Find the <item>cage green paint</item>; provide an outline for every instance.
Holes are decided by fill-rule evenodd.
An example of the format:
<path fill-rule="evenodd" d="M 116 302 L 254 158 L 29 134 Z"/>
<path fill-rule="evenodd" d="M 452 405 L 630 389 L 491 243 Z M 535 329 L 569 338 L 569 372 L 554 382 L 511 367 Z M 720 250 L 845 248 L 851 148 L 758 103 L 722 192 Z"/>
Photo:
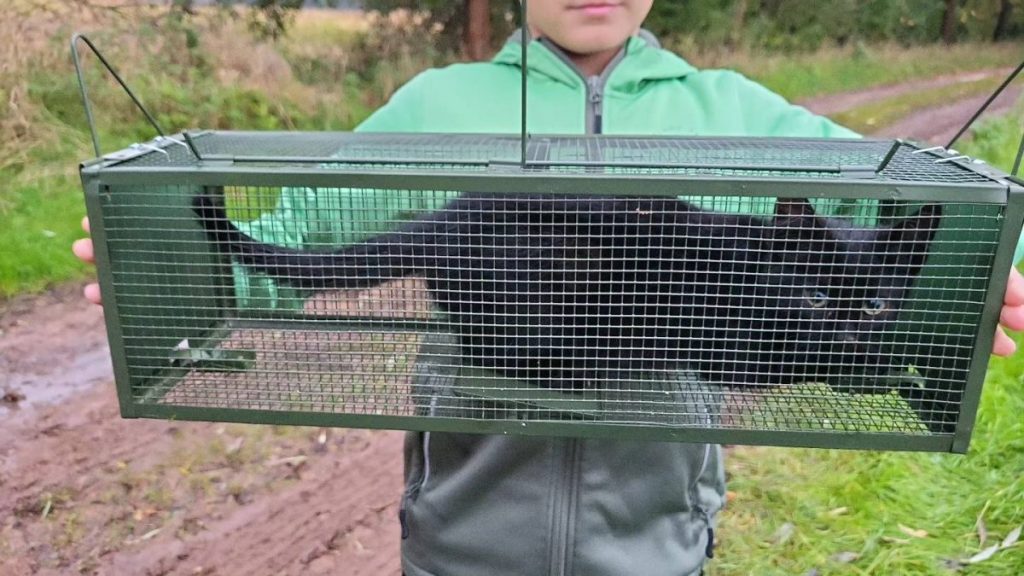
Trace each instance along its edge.
<path fill-rule="evenodd" d="M 489 135 L 232 132 L 195 132 L 157 139 L 86 163 L 81 171 L 92 229 L 120 406 L 124 416 L 418 430 L 899 450 L 966 451 L 1011 263 L 1022 222 L 1021 186 L 988 165 L 898 141 L 876 140 L 551 136 L 511 136 Z M 770 215 L 777 198 L 810 198 L 818 211 L 868 228 L 894 222 L 933 202 L 942 205 L 942 219 L 925 263 L 895 323 L 883 336 L 887 370 L 843 375 L 844 382 L 813 381 L 771 388 L 743 388 L 744 374 L 718 374 L 728 387 L 705 381 L 686 369 L 599 375 L 583 389 L 558 390 L 503 375 L 466 361 L 458 335 L 466 331 L 438 309 L 420 278 L 405 278 L 363 290 L 301 291 L 261 281 L 208 239 L 190 206 L 198 193 L 226 199 L 229 217 L 241 224 L 272 211 L 282 195 L 297 189 L 325 200 L 318 211 L 303 212 L 307 249 L 325 250 L 363 241 L 440 207 L 460 194 L 678 197 L 710 210 Z M 709 344 L 698 338 L 677 345 L 696 352 Z"/>

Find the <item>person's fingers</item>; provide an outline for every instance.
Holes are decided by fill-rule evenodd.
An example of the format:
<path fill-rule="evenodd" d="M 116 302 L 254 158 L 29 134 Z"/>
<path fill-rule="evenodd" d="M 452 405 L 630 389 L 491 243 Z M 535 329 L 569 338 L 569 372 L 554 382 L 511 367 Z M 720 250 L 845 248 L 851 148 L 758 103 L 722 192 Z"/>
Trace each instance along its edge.
<path fill-rule="evenodd" d="M 93 283 L 86 285 L 83 291 L 83 294 L 86 299 L 91 302 L 98 305 L 102 303 L 99 286 L 97 283 Z"/>
<path fill-rule="evenodd" d="M 93 244 L 91 239 L 87 238 L 83 238 L 75 241 L 72 246 L 72 251 L 74 255 L 85 262 L 91 263 L 95 263 Z"/>
<path fill-rule="evenodd" d="M 1000 323 L 1007 328 L 1014 330 L 1024 330 L 1024 306 L 1007 306 L 1002 307 L 1000 318 Z"/>
<path fill-rule="evenodd" d="M 1011 267 L 1009 279 L 1004 298 L 1004 303 L 1010 306 L 1019 306 L 1024 305 L 1024 278 L 1021 274 L 1015 267 Z"/>
<path fill-rule="evenodd" d="M 1008 356 L 1014 353 L 1016 349 L 1016 344 L 1005 332 L 1001 326 L 996 329 L 995 340 L 993 346 L 993 354 L 999 356 Z"/>
<path fill-rule="evenodd" d="M 88 233 L 92 232 L 91 231 L 88 216 L 84 216 L 81 222 L 81 226 L 84 231 Z"/>

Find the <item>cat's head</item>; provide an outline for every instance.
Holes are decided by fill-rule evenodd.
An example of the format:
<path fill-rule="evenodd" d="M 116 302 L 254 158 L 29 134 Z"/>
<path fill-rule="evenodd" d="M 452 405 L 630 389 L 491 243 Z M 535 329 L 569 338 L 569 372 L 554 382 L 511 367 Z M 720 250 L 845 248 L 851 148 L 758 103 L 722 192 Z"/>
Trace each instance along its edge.
<path fill-rule="evenodd" d="M 818 374 L 828 374 L 876 365 L 884 369 L 886 362 L 880 355 L 884 332 L 892 328 L 911 286 L 923 267 L 941 218 L 941 205 L 925 204 L 915 215 L 875 227 L 855 227 L 849 220 L 819 216 L 807 201 L 779 199 L 768 237 L 770 257 L 765 270 L 766 300 L 776 306 L 777 310 L 765 310 L 765 318 L 777 335 L 777 339 L 789 362 L 813 367 Z"/>

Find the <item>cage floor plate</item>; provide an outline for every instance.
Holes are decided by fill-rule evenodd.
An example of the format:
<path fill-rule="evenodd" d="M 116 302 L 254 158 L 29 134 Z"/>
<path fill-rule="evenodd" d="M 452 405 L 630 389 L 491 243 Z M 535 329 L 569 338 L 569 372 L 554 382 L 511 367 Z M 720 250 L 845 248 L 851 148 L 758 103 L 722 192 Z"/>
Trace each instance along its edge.
<path fill-rule="evenodd" d="M 457 419 L 556 422 L 590 421 L 606 424 L 729 429 L 757 431 L 876 432 L 928 435 L 928 430 L 907 403 L 894 392 L 878 395 L 837 393 L 824 384 L 811 383 L 772 389 L 723 389 L 699 383 L 690 373 L 652 374 L 615 382 L 615 388 L 574 392 L 555 391 L 505 379 L 482 370 L 461 365 L 454 337 L 439 334 L 296 331 L 246 329 L 233 331 L 216 350 L 230 359 L 232 352 L 243 351 L 252 355 L 243 370 L 232 370 L 230 365 L 209 369 L 192 369 L 156 402 L 170 406 L 238 409 L 282 412 L 404 416 L 431 416 Z"/>

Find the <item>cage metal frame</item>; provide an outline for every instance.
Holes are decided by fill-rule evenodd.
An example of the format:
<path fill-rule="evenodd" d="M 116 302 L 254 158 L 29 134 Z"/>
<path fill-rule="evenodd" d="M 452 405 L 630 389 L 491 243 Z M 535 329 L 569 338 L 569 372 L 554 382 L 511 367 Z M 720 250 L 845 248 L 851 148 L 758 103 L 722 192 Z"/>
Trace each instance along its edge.
<path fill-rule="evenodd" d="M 949 163 L 980 177 L 976 183 L 904 182 L 880 177 L 891 155 L 872 171 L 836 169 L 834 179 L 795 175 L 766 178 L 676 172 L 614 174 L 596 172 L 585 162 L 576 163 L 576 170 L 556 172 L 542 166 L 499 159 L 474 163 L 459 169 L 410 168 L 407 162 L 375 161 L 372 167 L 334 163 L 324 169 L 324 159 L 255 157 L 206 154 L 191 164 L 136 167 L 132 163 L 147 156 L 159 158 L 184 141 L 185 133 L 116 152 L 82 164 L 81 175 L 90 219 L 120 407 L 123 417 L 481 433 L 788 446 L 826 446 L 835 448 L 967 452 L 1016 242 L 1024 219 L 1024 181 L 942 149 L 922 149 L 899 141 L 937 163 Z M 522 194 L 525 190 L 572 194 L 584 189 L 593 194 L 619 195 L 642 182 L 643 195 L 675 197 L 692 193 L 702 196 L 738 196 L 789 198 L 815 197 L 993 204 L 1004 206 L 1003 221 L 955 428 L 951 434 L 911 435 L 893 432 L 784 430 L 755 430 L 730 428 L 608 424 L 597 421 L 538 421 L 507 419 L 468 419 L 423 415 L 409 416 L 168 405 L 134 399 L 103 215 L 114 186 L 178 185 L 184 182 L 199 187 L 232 186 L 401 189 L 406 190 L 465 190 L 503 194 Z M 599 136 L 565 136 L 560 138 L 586 146 Z M 211 133 L 193 133 L 188 136 L 190 145 Z M 347 322 L 332 320 L 332 329 L 343 330 Z M 462 376 L 459 383 L 487 385 Z M 309 328 L 321 329 L 325 326 L 310 319 Z M 271 171 L 265 165 L 273 160 L 278 162 Z M 815 139 L 774 139 L 810 142 Z"/>
<path fill-rule="evenodd" d="M 724 178 L 701 170 L 705 163 L 688 173 L 680 162 L 645 166 L 651 173 L 607 173 L 607 168 L 639 168 L 598 158 L 551 163 L 531 156 L 530 149 L 539 141 L 527 131 L 527 29 L 522 44 L 521 131 L 517 140 L 520 155 L 456 160 L 446 170 L 430 169 L 431 159 L 375 159 L 346 163 L 332 158 L 330 170 L 323 170 L 324 157 L 255 156 L 201 153 L 197 141 L 212 133 L 183 131 L 169 138 L 93 43 L 79 33 L 72 37 L 72 53 L 96 158 L 79 166 L 92 233 L 121 414 L 127 418 L 148 418 L 552 436 L 827 447 L 833 448 L 967 452 L 1015 246 L 1024 220 L 1024 181 L 1016 176 L 1024 140 L 1011 176 L 950 150 L 962 131 L 945 147 L 922 148 L 899 141 L 893 141 L 888 154 L 875 166 L 776 166 L 786 176 L 756 177 L 771 168 L 764 165 L 749 167 L 756 175 L 742 175 L 743 167 L 724 166 L 742 173 Z M 447 190 L 518 194 L 525 190 L 572 194 L 583 188 L 590 194 L 617 195 L 642 180 L 644 196 L 678 197 L 689 190 L 702 197 L 743 197 L 876 199 L 881 201 L 968 202 L 1002 206 L 1002 222 L 954 429 L 950 433 L 915 435 L 889 432 L 734 429 L 730 428 L 605 424 L 595 421 L 541 421 L 349 414 L 332 412 L 305 412 L 166 405 L 149 401 L 171 390 L 170 385 L 154 387 L 141 403 L 134 398 L 103 213 L 115 186 L 190 185 L 215 188 L 228 186 L 385 188 L 416 191 Z M 78 42 L 85 42 L 159 134 L 154 140 L 106 155 L 102 155 L 77 50 Z M 967 183 L 911 182 L 881 177 L 898 150 L 908 146 L 937 164 L 945 163 L 981 177 Z M 195 163 L 133 165 L 133 161 L 162 155 L 168 159 L 185 149 Z M 589 149 L 600 148 L 602 136 L 556 136 Z M 229 320 L 207 334 L 208 343 L 214 344 L 233 328 Z M 976 118 L 1024 67 L 1023 63 L 977 113 Z M 647 141 L 680 141 L 681 137 L 642 137 Z M 451 139 L 452 134 L 415 135 L 419 138 Z M 524 22 L 528 2 L 521 1 L 520 16 Z M 343 328 L 354 324 L 333 320 L 331 325 Z M 800 172 L 816 172 L 830 177 L 808 177 Z M 757 139 L 777 143 L 799 139 Z M 309 320 L 308 328 L 323 328 L 322 324 Z M 357 137 L 371 142 L 375 136 L 363 134 Z M 558 392 L 550 401 L 559 404 Z"/>

